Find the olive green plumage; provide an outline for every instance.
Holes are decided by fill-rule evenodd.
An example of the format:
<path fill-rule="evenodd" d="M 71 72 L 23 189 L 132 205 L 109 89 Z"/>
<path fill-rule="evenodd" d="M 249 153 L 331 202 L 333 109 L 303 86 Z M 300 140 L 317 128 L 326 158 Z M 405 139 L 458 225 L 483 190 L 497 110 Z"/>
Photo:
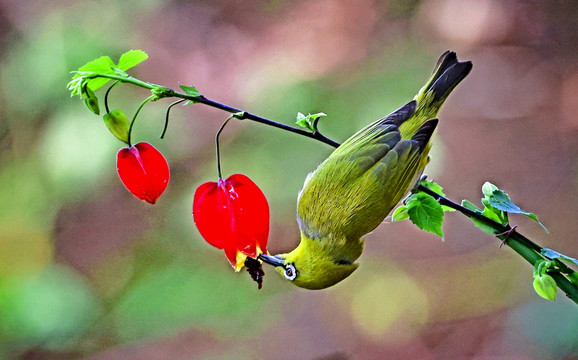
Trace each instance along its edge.
<path fill-rule="evenodd" d="M 455 52 L 446 52 L 440 58 L 430 79 L 418 93 L 413 100 L 391 114 L 364 127 L 344 142 L 313 172 L 309 174 L 298 197 L 297 219 L 301 233 L 301 243 L 291 252 L 274 256 L 261 256 L 262 260 L 278 267 L 278 271 L 298 286 L 310 289 L 321 289 L 331 286 L 349 276 L 359 265 L 355 262 L 363 251 L 363 236 L 375 229 L 409 190 L 422 173 L 428 161 L 428 153 L 431 147 L 430 140 L 438 122 L 435 118 L 441 106 L 451 91 L 471 70 L 471 62 L 458 62 Z"/>

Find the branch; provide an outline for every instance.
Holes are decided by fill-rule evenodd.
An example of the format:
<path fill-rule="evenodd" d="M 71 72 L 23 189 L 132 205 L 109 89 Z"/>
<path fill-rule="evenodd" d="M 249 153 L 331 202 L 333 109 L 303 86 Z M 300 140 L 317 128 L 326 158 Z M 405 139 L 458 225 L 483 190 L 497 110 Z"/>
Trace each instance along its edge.
<path fill-rule="evenodd" d="M 496 236 L 500 239 L 508 246 L 531 264 L 534 265 L 539 261 L 552 260 L 541 255 L 543 248 L 532 241 L 509 226 L 505 226 L 477 212 L 473 211 L 458 204 L 437 193 L 422 185 L 418 185 L 417 190 L 425 193 L 435 198 L 440 204 L 451 208 L 472 219 L 477 220 L 494 229 Z M 553 277 L 560 289 L 565 292 L 566 296 L 578 304 L 578 289 L 574 284 L 561 274 L 557 272 L 553 272 L 548 275 Z M 572 271 L 566 265 L 559 261 L 556 264 L 565 272 Z"/>
<path fill-rule="evenodd" d="M 137 79 L 125 73 L 115 74 L 109 74 L 86 71 L 76 71 L 77 76 L 69 84 L 69 88 L 74 96 L 87 91 L 86 85 L 91 79 L 102 78 L 111 79 L 117 82 L 128 83 L 150 90 L 153 95 L 147 99 L 155 101 L 164 98 L 181 98 L 177 103 L 187 100 L 186 104 L 199 103 L 231 113 L 236 119 L 246 119 L 284 130 L 319 141 L 334 147 L 339 147 L 339 143 L 324 136 L 317 129 L 317 117 L 308 131 L 284 124 L 217 102 L 207 98 L 201 94 L 193 87 L 181 86 L 185 93 L 179 92 L 164 86 L 154 84 Z M 430 195 L 442 205 L 452 208 L 466 216 L 487 226 L 494 230 L 494 234 L 513 250 L 534 266 L 544 261 L 552 261 L 558 269 L 548 273 L 556 282 L 557 286 L 564 291 L 569 298 L 578 304 L 578 287 L 565 277 L 562 273 L 573 274 L 573 270 L 557 259 L 551 259 L 542 254 L 543 248 L 524 236 L 508 225 L 504 225 L 493 220 L 479 212 L 474 211 L 452 201 L 420 184 L 416 190 Z M 168 112 L 166 122 L 168 122 Z M 86 87 L 81 90 L 82 86 Z"/>

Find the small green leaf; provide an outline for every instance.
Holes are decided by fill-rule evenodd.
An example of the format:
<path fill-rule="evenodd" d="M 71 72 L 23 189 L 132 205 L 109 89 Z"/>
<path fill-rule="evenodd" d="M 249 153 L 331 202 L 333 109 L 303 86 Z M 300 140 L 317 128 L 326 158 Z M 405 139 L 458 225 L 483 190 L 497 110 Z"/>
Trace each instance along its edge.
<path fill-rule="evenodd" d="M 443 192 L 443 187 L 433 181 L 425 180 L 421 182 L 421 185 L 440 195 L 445 197 L 445 195 Z"/>
<path fill-rule="evenodd" d="M 114 74 L 113 66 L 114 67 L 116 66 L 109 56 L 103 56 L 99 58 L 91 61 L 84 65 L 77 70 L 80 72 L 90 72 L 108 74 Z M 110 79 L 102 78 L 94 78 L 89 81 L 88 84 L 89 88 L 94 91 L 106 84 Z M 77 73 L 73 77 L 73 79 L 77 78 L 82 76 Z"/>
<path fill-rule="evenodd" d="M 402 205 L 397 208 L 396 209 L 392 215 L 392 221 L 400 221 L 409 218 L 408 210 L 407 206 L 403 205 Z"/>
<path fill-rule="evenodd" d="M 544 248 L 541 250 L 541 254 L 551 259 L 559 259 L 574 263 L 574 264 L 578 265 L 578 260 L 574 258 L 567 256 L 556 251 L 548 248 Z"/>
<path fill-rule="evenodd" d="M 425 180 L 421 182 L 421 185 L 429 189 L 437 194 L 442 196 L 445 197 L 445 195 L 443 192 L 443 187 L 433 181 L 432 181 Z M 445 212 L 451 212 L 456 211 L 455 209 L 444 205 L 442 205 L 442 210 Z"/>
<path fill-rule="evenodd" d="M 493 220 L 503 225 L 507 225 L 509 222 L 508 213 L 498 209 L 491 204 L 489 198 L 485 197 L 480 200 L 484 206 L 483 215 L 489 217 Z"/>
<path fill-rule="evenodd" d="M 492 227 L 476 219 L 470 219 L 473 221 L 474 225 L 484 232 L 490 235 L 494 235 L 497 231 Z M 474 204 L 467 200 L 462 200 L 462 201 L 461 205 L 468 209 L 473 211 L 483 216 L 483 212 Z"/>
<path fill-rule="evenodd" d="M 82 66 L 77 70 L 80 72 L 89 72 L 106 73 L 110 74 L 114 72 L 112 72 L 112 67 L 116 66 L 115 64 L 109 56 L 102 56 L 98 58 L 89 62 Z M 73 78 L 80 77 L 77 73 Z"/>
<path fill-rule="evenodd" d="M 467 200 L 462 200 L 462 201 L 461 205 L 470 210 L 477 212 L 481 214 L 481 210 L 474 204 L 471 202 Z"/>
<path fill-rule="evenodd" d="M 496 189 L 487 197 L 490 205 L 496 208 L 505 212 L 510 213 L 521 214 L 526 216 L 536 222 L 547 232 L 548 232 L 547 228 L 540 222 L 535 214 L 529 212 L 523 211 L 520 207 L 513 203 L 507 194 L 500 189 Z"/>
<path fill-rule="evenodd" d="M 550 275 L 544 274 L 546 275 L 539 275 L 535 277 L 533 282 L 533 286 L 536 292 L 542 297 L 548 300 L 556 301 L 557 285 L 554 279 Z"/>
<path fill-rule="evenodd" d="M 507 194 L 501 190 L 498 189 L 493 191 L 490 195 L 486 195 L 489 201 L 490 205 L 500 210 L 511 213 L 525 213 L 517 205 L 513 203 Z"/>
<path fill-rule="evenodd" d="M 503 212 L 492 207 L 485 207 L 483 211 L 482 210 L 482 215 L 487 216 L 485 217 L 489 218 L 502 225 L 507 225 L 507 220 L 506 222 L 502 221 Z"/>
<path fill-rule="evenodd" d="M 320 113 L 304 115 L 303 113 L 299 112 L 298 113 L 296 119 L 296 124 L 312 132 L 316 132 L 317 130 L 317 123 L 320 117 L 328 116 L 324 113 Z"/>
<path fill-rule="evenodd" d="M 194 86 L 180 85 L 180 87 L 185 93 L 185 94 L 195 97 L 201 96 L 199 92 Z"/>
<path fill-rule="evenodd" d="M 190 96 L 197 97 L 201 96 L 200 92 L 193 86 L 180 85 L 180 87 L 185 93 L 186 94 Z M 192 105 L 196 103 L 197 102 L 193 100 L 189 100 L 183 105 Z"/>
<path fill-rule="evenodd" d="M 573 273 L 568 275 L 568 278 L 573 284 L 578 285 L 578 272 L 573 272 Z"/>
<path fill-rule="evenodd" d="M 442 225 L 444 213 L 440 204 L 430 195 L 423 193 L 416 193 L 406 200 L 406 204 L 410 220 L 421 229 L 435 234 L 444 239 L 442 228 Z"/>
<path fill-rule="evenodd" d="M 118 68 L 125 71 L 135 66 L 148 59 L 148 54 L 141 50 L 131 50 L 121 55 L 117 67 Z"/>

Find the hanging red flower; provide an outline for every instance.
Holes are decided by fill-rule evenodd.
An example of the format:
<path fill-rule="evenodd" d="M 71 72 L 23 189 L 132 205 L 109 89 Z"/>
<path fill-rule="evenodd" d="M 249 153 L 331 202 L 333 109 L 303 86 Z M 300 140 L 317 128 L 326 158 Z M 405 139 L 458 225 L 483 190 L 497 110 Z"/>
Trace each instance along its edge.
<path fill-rule="evenodd" d="M 261 254 L 266 252 L 269 228 L 269 210 L 267 201 L 263 193 L 254 182 L 244 175 L 240 174 L 235 174 L 224 180 L 220 178 L 217 182 L 208 182 L 198 187 L 195 193 L 193 207 L 193 217 L 198 230 L 207 242 L 216 247 L 225 251 L 225 255 L 235 270 L 239 271 L 243 266 L 247 257 L 256 258 Z"/>
<path fill-rule="evenodd" d="M 148 143 L 142 142 L 135 145 L 121 149 L 117 154 L 117 169 L 119 177 L 127 189 L 138 198 L 153 204 L 157 201 L 166 188 L 169 180 L 169 167 L 164 157 L 158 150 Z"/>

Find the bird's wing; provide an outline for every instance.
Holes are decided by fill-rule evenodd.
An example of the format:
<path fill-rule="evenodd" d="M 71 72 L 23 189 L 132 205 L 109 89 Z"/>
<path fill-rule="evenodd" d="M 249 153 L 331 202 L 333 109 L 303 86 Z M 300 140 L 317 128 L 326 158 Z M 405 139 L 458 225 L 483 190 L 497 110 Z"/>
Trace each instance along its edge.
<path fill-rule="evenodd" d="M 345 142 L 312 173 L 299 196 L 298 207 L 298 219 L 301 231 L 313 239 L 321 237 L 350 238 L 359 238 L 375 228 L 387 215 L 391 209 L 407 191 L 421 164 L 421 155 L 429 138 L 423 136 L 424 131 L 415 139 L 402 140 L 397 126 L 383 119 L 361 130 Z M 437 119 L 431 129 L 430 136 L 437 123 Z"/>

